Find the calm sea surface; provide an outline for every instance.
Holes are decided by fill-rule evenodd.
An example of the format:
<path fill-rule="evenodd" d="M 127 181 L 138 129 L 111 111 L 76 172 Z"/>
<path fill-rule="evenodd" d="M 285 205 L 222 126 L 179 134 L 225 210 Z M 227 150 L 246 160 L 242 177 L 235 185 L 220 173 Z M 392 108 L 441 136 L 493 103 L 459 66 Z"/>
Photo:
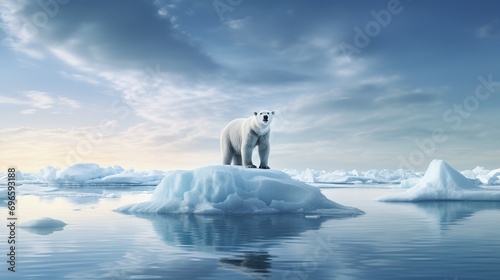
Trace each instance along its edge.
<path fill-rule="evenodd" d="M 296 215 L 243 216 L 229 217 L 181 215 L 170 216 L 148 215 L 127 215 L 112 211 L 120 206 L 149 199 L 151 190 L 140 191 L 87 189 L 67 190 L 63 197 L 53 194 L 18 196 L 17 223 L 43 217 L 59 219 L 69 224 L 60 231 L 16 229 L 16 272 L 7 271 L 7 210 L 5 202 L 0 203 L 0 216 L 2 220 L 0 247 L 3 257 L 0 266 L 0 279 L 401 279 L 500 279 L 500 202 L 381 203 L 373 200 L 397 189 L 374 187 L 325 188 L 321 190 L 327 197 L 339 203 L 356 207 L 366 212 L 363 216 L 339 219 L 324 217 Z"/>

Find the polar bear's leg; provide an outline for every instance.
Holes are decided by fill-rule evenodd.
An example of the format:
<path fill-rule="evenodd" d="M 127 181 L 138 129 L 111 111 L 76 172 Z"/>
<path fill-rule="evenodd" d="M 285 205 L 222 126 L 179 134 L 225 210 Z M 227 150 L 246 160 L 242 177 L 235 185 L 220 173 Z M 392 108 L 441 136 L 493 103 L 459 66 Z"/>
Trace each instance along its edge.
<path fill-rule="evenodd" d="M 240 165 L 241 167 L 242 163 L 242 158 L 241 154 L 237 153 L 235 153 L 233 157 L 233 165 Z"/>
<path fill-rule="evenodd" d="M 251 135 L 243 135 L 242 140 L 242 152 L 241 150 L 242 159 L 244 167 L 251 168 L 256 168 L 256 167 L 252 162 L 252 153 L 254 148 L 255 148 L 257 141 L 258 140 L 256 135 L 255 135 L 249 134 Z"/>
<path fill-rule="evenodd" d="M 259 145 L 258 151 L 259 149 L 260 164 L 259 168 L 264 169 L 270 169 L 270 167 L 268 165 L 269 149 L 269 145 Z"/>
<path fill-rule="evenodd" d="M 220 143 L 222 156 L 222 163 L 225 165 L 230 165 L 232 160 L 235 153 L 233 148 L 229 142 L 228 138 L 225 134 L 227 133 L 223 132 Z"/>
<path fill-rule="evenodd" d="M 224 165 L 230 165 L 234 155 L 234 153 L 230 147 L 226 147 L 222 149 L 222 161 Z"/>
<path fill-rule="evenodd" d="M 267 134 L 260 137 L 258 143 L 257 142 L 260 160 L 260 164 L 259 168 L 264 169 L 269 169 L 268 162 L 270 148 L 269 143 L 269 134 Z"/>

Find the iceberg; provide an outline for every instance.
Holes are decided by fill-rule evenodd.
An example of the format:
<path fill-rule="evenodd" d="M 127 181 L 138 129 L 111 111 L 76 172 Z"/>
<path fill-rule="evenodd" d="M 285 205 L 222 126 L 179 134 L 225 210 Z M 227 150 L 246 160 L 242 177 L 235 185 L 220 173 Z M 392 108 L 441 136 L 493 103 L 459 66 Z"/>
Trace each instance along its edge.
<path fill-rule="evenodd" d="M 283 172 L 275 170 L 250 169 L 237 166 L 227 166 L 220 165 L 204 167 L 192 170 L 177 170 L 169 173 L 156 188 L 150 201 L 128 205 L 118 208 L 118 212 L 134 213 L 187 214 L 266 214 L 289 213 L 312 214 L 334 216 L 353 216 L 365 213 L 361 210 L 351 207 L 344 206 L 334 202 L 325 197 L 318 188 L 293 180 L 290 176 Z"/>
<path fill-rule="evenodd" d="M 55 219 L 47 217 L 43 217 L 45 218 L 41 218 L 33 220 L 20 224 L 19 227 L 24 229 L 30 232 L 41 235 L 47 235 L 52 233 L 56 231 L 61 231 L 67 224 L 60 220 Z"/>
<path fill-rule="evenodd" d="M 416 185 L 403 192 L 391 194 L 377 199 L 378 201 L 393 202 L 431 201 L 453 200 L 456 201 L 500 201 L 500 191 L 496 190 L 486 189 L 478 186 L 471 180 L 467 178 L 444 161 L 435 159 L 430 164 L 424 176 L 420 179 Z"/>

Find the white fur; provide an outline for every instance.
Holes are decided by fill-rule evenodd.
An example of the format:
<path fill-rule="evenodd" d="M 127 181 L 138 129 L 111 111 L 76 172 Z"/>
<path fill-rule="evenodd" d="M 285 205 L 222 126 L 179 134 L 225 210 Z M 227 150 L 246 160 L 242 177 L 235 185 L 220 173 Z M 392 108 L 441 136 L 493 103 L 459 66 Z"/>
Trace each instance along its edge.
<path fill-rule="evenodd" d="M 270 147 L 269 139 L 270 133 L 270 125 L 273 119 L 274 111 L 262 110 L 264 111 L 255 112 L 254 115 L 246 119 L 236 119 L 232 121 L 223 129 L 220 140 L 223 164 L 228 165 L 232 163 L 235 165 L 243 165 L 249 168 L 257 168 L 252 162 L 252 153 L 254 148 L 258 146 L 260 160 L 260 164 L 259 168 L 269 169 L 268 162 Z"/>

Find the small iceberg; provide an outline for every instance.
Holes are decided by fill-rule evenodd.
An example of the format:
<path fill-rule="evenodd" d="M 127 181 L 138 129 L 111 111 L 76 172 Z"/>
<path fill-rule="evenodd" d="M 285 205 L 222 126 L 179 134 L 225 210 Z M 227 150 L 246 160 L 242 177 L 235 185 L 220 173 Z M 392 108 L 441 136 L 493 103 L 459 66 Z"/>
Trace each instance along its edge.
<path fill-rule="evenodd" d="M 496 190 L 486 189 L 478 186 L 472 181 L 456 170 L 443 160 L 433 160 L 430 164 L 424 176 L 420 179 L 416 185 L 408 189 L 404 192 L 391 194 L 377 199 L 378 201 L 393 202 L 435 201 L 442 201 L 446 200 L 459 201 L 500 201 L 500 191 Z"/>
<path fill-rule="evenodd" d="M 334 216 L 353 216 L 365 213 L 361 210 L 351 207 L 344 206 L 334 202 L 325 197 L 318 188 L 293 180 L 290 176 L 283 172 L 275 170 L 250 169 L 237 166 L 222 166 L 208 166 L 188 171 L 178 170 L 169 173 L 156 188 L 150 201 L 124 206 L 116 210 L 120 212 L 136 213 L 185 214 L 267 214 L 288 213 L 311 214 Z"/>
<path fill-rule="evenodd" d="M 47 217 L 43 217 L 45 218 L 41 218 L 33 220 L 20 224 L 19 227 L 33 233 L 43 235 L 47 235 L 52 233 L 56 231 L 61 231 L 67 224 L 60 220 L 55 219 Z"/>

